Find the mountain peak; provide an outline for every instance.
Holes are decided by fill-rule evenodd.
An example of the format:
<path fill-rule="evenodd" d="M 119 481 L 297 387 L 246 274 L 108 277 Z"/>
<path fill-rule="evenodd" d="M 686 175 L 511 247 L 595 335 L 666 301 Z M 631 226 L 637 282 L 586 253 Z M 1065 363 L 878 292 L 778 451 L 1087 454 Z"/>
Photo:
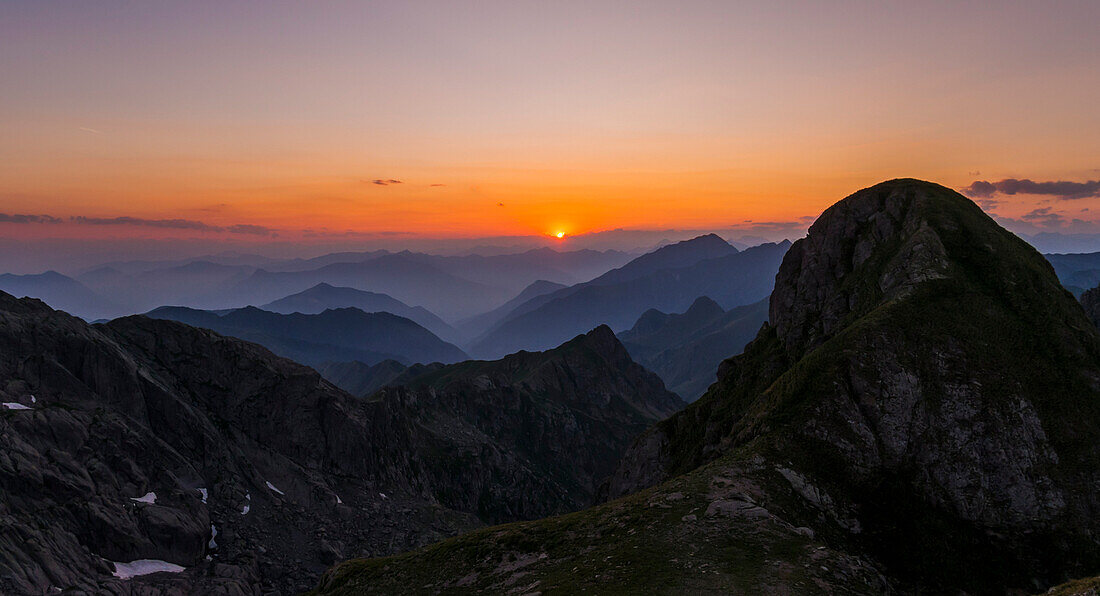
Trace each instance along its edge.
<path fill-rule="evenodd" d="M 691 305 L 684 314 L 693 317 L 702 317 L 717 316 L 722 314 L 726 311 L 720 305 L 708 296 L 700 296 Z"/>
<path fill-rule="evenodd" d="M 770 319 L 789 352 L 796 353 L 824 341 L 854 319 L 886 301 L 908 294 L 921 285 L 950 278 L 965 284 L 987 284 L 1006 289 L 1024 277 L 1049 286 L 1050 267 L 1034 249 L 999 226 L 971 200 L 941 185 L 912 179 L 896 179 L 858 191 L 827 209 L 810 228 L 807 236 L 790 246 L 778 273 L 770 307 Z"/>

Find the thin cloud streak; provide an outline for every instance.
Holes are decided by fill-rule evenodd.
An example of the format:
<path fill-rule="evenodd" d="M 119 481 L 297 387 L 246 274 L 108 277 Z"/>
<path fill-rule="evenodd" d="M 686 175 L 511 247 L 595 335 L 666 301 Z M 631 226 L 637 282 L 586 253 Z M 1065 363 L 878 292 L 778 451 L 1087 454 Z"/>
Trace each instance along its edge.
<path fill-rule="evenodd" d="M 211 225 L 201 221 L 184 219 L 150 219 L 127 216 L 109 217 L 72 216 L 64 218 L 41 214 L 12 214 L 0 213 L 0 223 L 21 224 L 60 224 L 67 223 L 86 226 L 128 226 L 209 232 L 224 232 L 235 234 L 277 236 L 279 230 L 265 226 L 250 224 L 237 224 L 226 226 Z"/>

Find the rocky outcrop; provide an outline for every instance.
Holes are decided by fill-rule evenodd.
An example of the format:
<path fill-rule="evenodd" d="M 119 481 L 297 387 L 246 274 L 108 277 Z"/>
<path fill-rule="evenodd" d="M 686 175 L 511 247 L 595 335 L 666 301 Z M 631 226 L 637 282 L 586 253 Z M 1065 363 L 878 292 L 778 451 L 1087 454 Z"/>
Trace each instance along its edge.
<path fill-rule="evenodd" d="M 511 519 L 543 517 L 591 505 L 601 482 L 613 472 L 623 451 L 647 426 L 680 410 L 685 404 L 666 389 L 658 377 L 634 362 L 607 326 L 601 326 L 553 350 L 542 352 L 521 352 L 497 361 L 473 361 L 446 366 L 426 368 L 422 374 L 395 381 L 372 397 L 384 401 L 434 404 L 429 418 L 424 416 L 422 423 L 453 439 L 453 448 L 438 454 L 441 469 L 460 469 L 469 486 L 456 497 L 467 500 L 466 508 L 479 511 L 489 523 Z M 487 499 L 485 495 L 529 483 L 531 498 L 505 497 Z M 491 448 L 493 456 L 486 459 L 486 450 Z"/>
<path fill-rule="evenodd" d="M 1090 320 L 1100 328 L 1100 287 L 1084 291 L 1079 299 L 1081 304 Z"/>
<path fill-rule="evenodd" d="M 598 439 L 557 443 L 581 414 L 508 402 L 524 396 L 502 384 L 493 403 L 468 394 L 407 391 L 368 401 L 352 397 L 322 379 L 314 370 L 277 357 L 260 346 L 174 322 L 134 316 L 94 326 L 31 299 L 19 300 L 0 293 L 0 506 L 0 593 L 39 594 L 58 588 L 97 593 L 286 593 L 308 589 L 325 567 L 344 557 L 395 553 L 488 523 L 568 510 L 584 504 L 591 495 L 545 471 L 555 463 L 526 457 L 518 439 L 534 440 L 546 456 L 590 460 Z M 542 365 L 570 378 L 612 379 L 606 383 L 578 384 L 573 399 L 593 411 L 649 397 L 669 397 L 657 381 L 648 395 L 626 375 L 620 381 L 600 363 L 626 367 L 620 352 L 597 336 L 580 344 L 596 368 L 579 368 L 579 361 L 546 357 Z M 643 427 L 667 412 L 660 401 L 654 410 L 636 409 L 631 429 Z M 505 409 L 523 410 L 523 430 L 495 421 Z M 611 446 L 625 447 L 631 430 L 613 427 Z M 531 386 L 545 389 L 552 375 L 533 372 Z M 171 570 L 127 579 L 117 577 L 143 568 Z M 590 423 L 584 430 L 596 436 L 605 429 Z M 602 449 L 597 455 L 614 460 L 618 454 Z"/>
<path fill-rule="evenodd" d="M 894 180 L 860 191 L 827 210 L 783 260 L 771 300 L 771 321 L 741 355 L 722 363 L 718 382 L 700 400 L 649 430 L 635 444 L 608 485 L 616 499 L 582 515 L 602 520 L 599 532 L 569 535 L 582 513 L 521 528 L 534 537 L 514 554 L 548 553 L 522 580 L 543 590 L 580 590 L 593 581 L 567 553 L 584 552 L 608 558 L 586 572 L 617 578 L 648 590 L 862 593 L 998 593 L 1038 590 L 1100 567 L 1100 335 L 1039 253 L 995 223 L 969 200 L 942 186 L 914 180 Z M 350 582 L 440 581 L 447 576 L 424 577 L 414 566 L 442 552 L 453 559 L 506 546 L 483 531 L 462 544 L 441 545 L 384 565 L 349 566 L 330 571 L 323 586 L 335 593 Z M 818 569 L 803 559 L 808 550 L 844 553 L 811 579 L 784 569 Z M 735 554 L 744 543 L 756 544 L 756 560 Z M 868 567 L 881 571 L 882 585 L 858 570 Z M 676 555 L 663 560 L 645 545 Z M 638 545 L 639 552 L 623 552 L 622 541 Z M 783 531 L 770 534 L 768 520 L 776 520 Z"/>

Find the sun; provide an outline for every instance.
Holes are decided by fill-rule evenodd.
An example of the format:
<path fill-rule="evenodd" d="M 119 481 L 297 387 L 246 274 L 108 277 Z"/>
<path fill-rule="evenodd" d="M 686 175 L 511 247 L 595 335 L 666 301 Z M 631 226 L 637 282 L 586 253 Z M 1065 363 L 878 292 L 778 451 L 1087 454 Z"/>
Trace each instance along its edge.
<path fill-rule="evenodd" d="M 555 233 L 555 236 L 559 239 L 563 239 L 565 236 L 565 232 L 563 231 L 559 231 Z"/>

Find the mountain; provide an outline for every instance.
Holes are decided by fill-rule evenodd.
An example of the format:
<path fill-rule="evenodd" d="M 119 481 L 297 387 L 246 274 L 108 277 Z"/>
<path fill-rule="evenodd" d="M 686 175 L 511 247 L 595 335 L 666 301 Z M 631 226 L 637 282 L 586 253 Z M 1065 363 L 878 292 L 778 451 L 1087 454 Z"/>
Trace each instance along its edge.
<path fill-rule="evenodd" d="M 303 291 L 322 283 L 386 294 L 407 304 L 418 304 L 446 319 L 452 320 L 478 312 L 487 304 L 503 302 L 509 294 L 504 290 L 460 278 L 407 254 L 387 254 L 367 261 L 346 263 L 335 263 L 311 270 L 290 272 L 273 272 L 258 270 L 248 277 L 222 289 L 218 294 L 226 307 L 244 304 L 264 304 L 291 294 Z"/>
<path fill-rule="evenodd" d="M 1080 295 L 1085 289 L 1096 287 L 1100 282 L 1100 253 L 1083 253 L 1081 254 L 1050 254 L 1044 255 L 1052 265 L 1063 285 L 1076 295 Z"/>
<path fill-rule="evenodd" d="M 634 360 L 658 374 L 669 388 L 688 401 L 693 401 L 702 395 L 715 380 L 720 363 L 730 356 L 739 354 L 768 320 L 768 300 L 762 300 L 753 304 L 726 310 L 706 296 L 698 298 L 683 314 L 667 314 L 652 309 L 643 314 L 631 329 L 618 335 Z"/>
<path fill-rule="evenodd" d="M 726 309 L 759 301 L 770 293 L 776 271 L 789 243 L 761 245 L 739 252 L 726 244 L 728 255 L 699 260 L 682 267 L 660 268 L 670 263 L 683 264 L 678 258 L 658 259 L 652 256 L 667 250 L 679 258 L 707 257 L 715 251 L 721 239 L 705 237 L 666 247 L 643 257 L 651 266 L 629 264 L 591 281 L 537 297 L 519 306 L 496 327 L 472 343 L 468 349 L 476 357 L 490 357 L 523 349 L 540 349 L 559 343 L 581 329 L 604 323 L 619 331 L 629 329 L 644 312 L 650 309 L 675 312 L 685 310 L 699 296 L 709 296 Z M 696 240 L 708 248 L 703 251 L 687 251 Z"/>
<path fill-rule="evenodd" d="M 43 273 L 26 275 L 0 274 L 0 290 L 16 296 L 38 298 L 57 308 L 71 312 L 88 320 L 113 317 L 123 313 L 123 308 L 102 297 L 78 281 L 54 271 L 48 271 Z"/>
<path fill-rule="evenodd" d="M 251 265 L 233 265 L 201 260 L 192 260 L 180 264 L 127 273 L 117 268 L 125 264 L 98 268 L 80 275 L 78 279 L 100 294 L 107 296 L 125 306 L 128 313 L 139 312 L 161 304 L 186 304 L 201 308 L 221 308 L 240 305 L 235 303 L 223 303 L 218 296 L 221 288 L 245 280 L 257 270 Z M 135 268 L 139 264 L 129 264 Z"/>
<path fill-rule="evenodd" d="M 688 266 L 704 260 L 728 256 L 739 253 L 737 249 L 715 234 L 707 234 L 695 238 L 663 246 L 649 253 L 639 256 L 621 267 L 607 272 L 592 280 L 593 285 L 607 285 L 624 282 L 643 277 L 663 269 L 674 269 Z"/>
<path fill-rule="evenodd" d="M 318 314 L 326 310 L 344 308 L 356 308 L 365 312 L 386 312 L 412 320 L 446 341 L 458 341 L 458 335 L 456 330 L 423 307 L 412 307 L 387 295 L 344 287 L 336 287 L 323 282 L 306 290 L 260 306 L 262 310 L 284 314 L 300 313 L 305 314 Z"/>
<path fill-rule="evenodd" d="M 454 362 L 465 359 L 466 355 L 457 347 L 444 341 L 411 320 L 385 312 L 367 313 L 355 308 L 330 309 L 318 314 L 279 314 L 252 307 L 232 310 L 222 314 L 183 307 L 161 307 L 146 314 L 152 318 L 173 320 L 262 344 L 277 354 L 311 366 L 334 361 L 359 360 L 370 364 L 393 358 L 407 364 L 417 362 Z"/>
<path fill-rule="evenodd" d="M 317 593 L 350 593 L 369 586 L 372 591 L 442 590 L 460 580 L 465 590 L 492 590 L 511 585 L 548 592 L 576 593 L 611 585 L 624 592 L 759 593 L 1035 593 L 1069 578 L 1091 575 L 1100 567 L 1100 383 L 1100 334 L 1039 252 L 999 226 L 970 200 L 943 186 L 914 180 L 893 180 L 858 192 L 828 209 L 784 256 L 769 303 L 770 321 L 742 354 L 723 363 L 719 381 L 699 400 L 638 438 L 608 485 L 609 503 L 569 515 L 478 531 L 407 554 L 343 564 L 328 571 Z"/>
<path fill-rule="evenodd" d="M 458 322 L 456 326 L 463 333 L 469 336 L 477 335 L 486 331 L 498 323 L 510 314 L 518 307 L 540 296 L 546 295 L 569 286 L 545 280 L 537 280 L 529 285 L 513 298 L 502 305 L 492 310 Z"/>
<path fill-rule="evenodd" d="M 473 363 L 472 378 L 453 368 L 442 378 L 365 399 L 354 398 L 325 381 L 313 370 L 276 356 L 260 346 L 173 321 L 132 316 L 93 326 L 32 299 L 18 300 L 0 292 L 0 512 L 0 594 L 38 594 L 62 591 L 123 594 L 292 593 L 307 590 L 326 566 L 343 557 L 400 552 L 481 525 L 560 513 L 592 502 L 593 470 L 571 462 L 598 462 L 596 473 L 608 472 L 633 435 L 682 404 L 651 374 L 634 364 L 607 329 L 598 329 L 550 353 L 493 363 Z M 154 568 L 172 571 L 124 579 L 127 574 Z"/>
<path fill-rule="evenodd" d="M 409 367 L 395 360 L 387 359 L 372 365 L 360 361 L 334 362 L 323 363 L 314 367 L 325 379 L 344 390 L 353 395 L 364 397 L 369 396 L 407 371 Z"/>
<path fill-rule="evenodd" d="M 421 373 L 399 377 L 374 395 L 372 399 L 395 399 L 412 403 L 431 403 L 434 409 L 452 412 L 451 416 L 437 416 L 432 423 L 446 429 L 456 437 L 474 435 L 464 433 L 462 421 L 471 402 L 480 404 L 493 414 L 478 420 L 477 432 L 506 438 L 514 456 L 525 462 L 525 467 L 536 472 L 566 502 L 565 511 L 592 504 L 599 484 L 612 473 L 621 453 L 648 425 L 681 409 L 685 404 L 666 389 L 659 378 L 633 361 L 608 326 L 601 326 L 546 352 L 520 352 L 496 361 L 468 361 L 450 365 L 421 368 Z M 492 514 L 493 521 L 502 521 L 510 516 L 537 517 L 554 512 L 536 503 L 537 510 Z M 469 454 L 440 452 L 440 459 L 457 469 L 468 469 Z"/>

